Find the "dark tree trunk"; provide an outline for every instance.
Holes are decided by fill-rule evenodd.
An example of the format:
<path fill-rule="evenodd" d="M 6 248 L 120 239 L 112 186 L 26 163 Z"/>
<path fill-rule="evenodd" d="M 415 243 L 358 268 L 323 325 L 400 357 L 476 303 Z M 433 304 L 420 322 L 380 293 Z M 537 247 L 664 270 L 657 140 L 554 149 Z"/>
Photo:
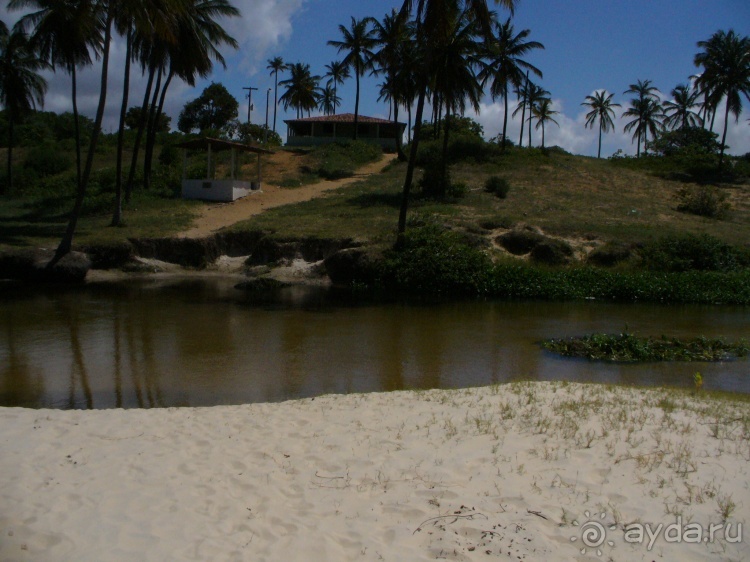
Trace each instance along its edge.
<path fill-rule="evenodd" d="M 143 175 L 143 184 L 144 190 L 150 189 L 151 163 L 149 150 L 152 133 L 156 125 L 156 116 L 155 114 L 158 103 L 158 99 L 161 89 L 161 82 L 163 71 L 161 66 L 158 70 L 156 85 L 155 85 L 149 110 L 148 123 L 146 130 L 146 144 L 144 152 Z"/>
<path fill-rule="evenodd" d="M 360 79 L 359 64 L 358 60 L 355 66 L 356 84 L 355 110 L 354 121 L 354 134 L 353 139 L 356 141 L 358 138 L 358 116 L 359 106 L 360 84 Z"/>
<path fill-rule="evenodd" d="M 403 235 L 406 229 L 406 221 L 408 209 L 409 196 L 412 185 L 415 164 L 420 137 L 421 127 L 426 94 L 426 85 L 421 88 L 418 99 L 415 118 L 414 133 L 412 141 L 406 175 L 402 192 L 402 200 L 399 214 L 398 231 L 398 238 L 397 243 L 403 242 Z"/>
<path fill-rule="evenodd" d="M 13 192 L 12 160 L 12 150 L 14 142 L 14 119 L 12 115 L 9 111 L 9 138 L 7 154 L 7 190 L 3 188 L 2 194 Z"/>
<path fill-rule="evenodd" d="M 402 141 L 402 136 L 399 132 L 398 120 L 399 106 L 397 102 L 394 102 L 394 121 L 396 129 L 396 144 L 397 156 L 399 161 L 406 161 L 407 158 L 403 150 Z"/>
<path fill-rule="evenodd" d="M 502 138 L 502 146 L 501 150 L 504 152 L 506 148 L 507 123 L 508 119 L 508 104 L 507 85 L 507 81 L 504 86 L 504 114 Z"/>
<path fill-rule="evenodd" d="M 153 164 L 153 154 L 158 126 L 159 121 L 165 100 L 166 94 L 173 77 L 173 71 L 170 70 L 159 97 L 159 102 L 154 111 L 155 115 L 152 120 L 150 129 L 147 132 L 147 142 L 144 157 L 144 182 L 148 177 L 148 184 L 150 187 L 150 181 Z"/>
<path fill-rule="evenodd" d="M 131 25 L 127 32 L 126 41 L 126 55 L 124 75 L 123 93 L 119 121 L 117 144 L 116 167 L 115 202 L 111 226 L 120 226 L 122 223 L 122 167 L 124 143 L 124 136 L 125 120 L 127 109 L 129 90 L 130 71 L 131 59 L 133 30 Z"/>
<path fill-rule="evenodd" d="M 114 10 L 114 5 L 110 4 L 107 9 L 102 57 L 102 66 L 100 86 L 100 96 L 94 126 L 91 137 L 87 158 L 80 185 L 78 189 L 75 202 L 66 231 L 48 267 L 54 266 L 60 259 L 71 251 L 73 238 L 82 207 L 92 167 L 106 103 L 108 70 L 111 35 L 111 29 Z"/>
<path fill-rule="evenodd" d="M 725 147 L 726 138 L 727 134 L 729 113 L 729 100 L 727 100 L 725 115 L 724 129 L 722 138 L 721 149 L 720 147 L 719 169 L 721 169 L 723 162 Z"/>
<path fill-rule="evenodd" d="M 125 191 L 125 201 L 129 202 L 131 198 L 137 164 L 138 155 L 143 134 L 146 127 L 147 120 L 148 102 L 151 96 L 151 92 L 153 85 L 153 79 L 156 71 L 156 67 L 150 67 L 146 90 L 142 104 L 139 122 L 133 149 L 133 153 L 131 159 L 131 164 Z"/>
<path fill-rule="evenodd" d="M 75 65 L 71 65 L 72 93 L 72 102 L 74 121 L 74 129 L 76 156 L 76 167 L 77 177 L 76 186 L 77 190 L 80 189 L 81 179 L 82 174 L 81 167 L 82 162 L 81 151 L 80 126 L 77 102 L 77 78 Z"/>

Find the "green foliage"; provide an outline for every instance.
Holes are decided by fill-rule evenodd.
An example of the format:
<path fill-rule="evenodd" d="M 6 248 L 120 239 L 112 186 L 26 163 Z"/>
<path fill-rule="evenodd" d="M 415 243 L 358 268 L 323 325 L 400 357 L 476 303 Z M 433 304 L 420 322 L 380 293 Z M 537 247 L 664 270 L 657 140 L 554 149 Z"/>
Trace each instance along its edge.
<path fill-rule="evenodd" d="M 470 247 L 459 234 L 445 229 L 429 221 L 423 226 L 409 229 L 401 246 L 386 253 L 380 269 L 379 285 L 390 291 L 422 295 L 481 295 L 487 293 L 492 264 L 488 257 L 481 251 Z"/>
<path fill-rule="evenodd" d="M 133 130 L 137 129 L 140 123 L 142 109 L 139 105 L 128 108 L 125 119 L 125 126 L 129 129 Z M 157 121 L 157 125 L 156 132 L 167 132 L 170 130 L 171 118 L 163 112 L 161 112 Z"/>
<path fill-rule="evenodd" d="M 179 161 L 180 157 L 180 152 L 174 145 L 168 144 L 163 145 L 158 157 L 159 163 L 164 166 L 171 166 L 175 164 Z"/>
<path fill-rule="evenodd" d="M 61 173 L 67 171 L 72 165 L 72 160 L 53 143 L 44 143 L 29 149 L 26 153 L 23 163 L 24 168 L 34 171 L 38 177 L 45 177 Z"/>
<path fill-rule="evenodd" d="M 482 140 L 484 133 L 483 128 L 479 123 L 468 117 L 460 117 L 451 115 L 447 120 L 450 130 L 450 135 L 460 136 L 478 139 Z M 436 127 L 430 122 L 425 121 L 422 125 L 421 132 L 421 138 L 425 140 L 436 138 Z M 445 119 L 440 122 L 441 133 L 444 131 Z"/>
<path fill-rule="evenodd" d="M 279 134 L 261 125 L 249 123 L 237 123 L 235 133 L 231 136 L 236 136 L 241 142 L 248 143 L 262 143 L 267 142 L 267 146 L 282 146 L 282 140 Z"/>
<path fill-rule="evenodd" d="M 484 187 L 485 191 L 495 194 L 498 198 L 505 199 L 510 189 L 510 185 L 507 179 L 496 176 L 491 176 L 486 181 Z"/>
<path fill-rule="evenodd" d="M 593 360 L 620 362 L 673 361 L 721 361 L 737 357 L 746 357 L 750 349 L 746 341 L 729 342 L 719 339 L 696 338 L 689 340 L 670 338 L 639 337 L 631 333 L 624 332 L 619 334 L 595 334 L 564 339 L 553 339 L 542 342 L 542 347 L 568 357 L 581 357 Z"/>
<path fill-rule="evenodd" d="M 357 168 L 364 164 L 377 160 L 383 154 L 380 146 L 362 141 L 341 141 L 320 146 L 311 152 L 313 164 L 309 167 L 310 171 L 317 174 L 325 179 L 334 180 L 353 176 Z"/>
<path fill-rule="evenodd" d="M 210 130 L 221 130 L 237 117 L 239 104 L 223 85 L 212 82 L 209 86 L 204 89 L 200 96 L 185 105 L 178 119 L 178 129 L 185 134 L 197 130 L 203 132 Z"/>
<path fill-rule="evenodd" d="M 677 195 L 680 202 L 677 208 L 680 211 L 709 218 L 722 219 L 728 216 L 730 209 L 726 194 L 715 186 L 707 185 L 701 185 L 697 186 L 684 186 L 679 190 Z"/>
<path fill-rule="evenodd" d="M 693 156 L 701 154 L 712 155 L 718 155 L 721 146 L 717 139 L 719 135 L 701 127 L 687 127 L 682 129 L 670 130 L 664 130 L 659 133 L 655 140 L 649 142 L 647 146 L 655 155 L 668 157 L 684 155 Z"/>
<path fill-rule="evenodd" d="M 718 271 L 723 272 L 738 271 L 750 265 L 750 257 L 747 251 L 743 251 L 727 244 L 718 239 L 706 234 L 696 235 L 690 234 L 663 237 L 650 242 L 643 247 L 642 252 L 643 263 L 649 270 L 678 272 L 687 271 Z"/>

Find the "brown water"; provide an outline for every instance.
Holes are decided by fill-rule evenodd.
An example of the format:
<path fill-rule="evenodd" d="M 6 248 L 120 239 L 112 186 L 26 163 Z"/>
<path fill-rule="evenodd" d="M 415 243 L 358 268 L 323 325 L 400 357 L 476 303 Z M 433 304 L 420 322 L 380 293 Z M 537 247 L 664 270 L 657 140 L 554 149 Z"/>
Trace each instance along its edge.
<path fill-rule="evenodd" d="M 182 279 L 94 285 L 76 289 L 28 289 L 0 285 L 0 406 L 81 408 L 200 406 L 283 400 L 329 393 L 365 392 L 417 388 L 450 388 L 482 385 L 520 379 L 586 381 L 648 385 L 691 386 L 693 372 L 702 371 L 706 388 L 750 393 L 750 361 L 717 363 L 608 364 L 560 358 L 539 348 L 540 339 L 628 329 L 644 335 L 748 337 L 750 310 L 740 307 L 628 305 L 588 302 L 559 303 L 519 302 L 465 302 L 424 305 L 389 304 L 353 305 L 322 292 L 288 288 L 274 302 L 254 303 L 228 279 Z"/>

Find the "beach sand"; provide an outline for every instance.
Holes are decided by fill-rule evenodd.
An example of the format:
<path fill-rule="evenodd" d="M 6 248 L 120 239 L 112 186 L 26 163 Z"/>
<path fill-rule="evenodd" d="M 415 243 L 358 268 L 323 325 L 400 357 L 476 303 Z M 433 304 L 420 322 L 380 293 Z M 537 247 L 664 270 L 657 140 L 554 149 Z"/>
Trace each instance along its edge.
<path fill-rule="evenodd" d="M 750 560 L 750 531 L 743 528 L 750 516 L 750 404 L 712 399 L 696 393 L 559 383 L 517 383 L 452 391 L 411 391 L 357 395 L 332 395 L 283 403 L 175 409 L 84 411 L 0 409 L 0 561 L 237 560 L 267 561 L 569 560 Z M 653 533 L 663 525 L 650 547 L 646 526 Z M 720 529 L 708 540 L 709 523 Z M 740 523 L 745 534 L 738 543 Z"/>

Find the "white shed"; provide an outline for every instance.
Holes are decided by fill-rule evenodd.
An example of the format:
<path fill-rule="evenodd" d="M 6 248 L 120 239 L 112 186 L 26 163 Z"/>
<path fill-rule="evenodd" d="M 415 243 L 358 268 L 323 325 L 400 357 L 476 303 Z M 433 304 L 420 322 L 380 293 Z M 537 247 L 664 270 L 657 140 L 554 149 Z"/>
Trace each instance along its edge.
<path fill-rule="evenodd" d="M 196 199 L 213 201 L 230 202 L 250 194 L 261 190 L 261 154 L 272 154 L 272 151 L 263 148 L 241 143 L 205 137 L 188 141 L 175 145 L 175 146 L 184 150 L 183 166 L 182 197 L 186 199 Z M 200 179 L 187 178 L 187 150 L 207 150 L 207 171 L 206 178 Z M 256 181 L 248 181 L 237 178 L 237 152 L 249 152 L 257 154 L 257 172 Z M 212 156 L 214 152 L 231 150 L 231 162 L 230 179 L 215 179 L 214 175 L 215 169 Z"/>

